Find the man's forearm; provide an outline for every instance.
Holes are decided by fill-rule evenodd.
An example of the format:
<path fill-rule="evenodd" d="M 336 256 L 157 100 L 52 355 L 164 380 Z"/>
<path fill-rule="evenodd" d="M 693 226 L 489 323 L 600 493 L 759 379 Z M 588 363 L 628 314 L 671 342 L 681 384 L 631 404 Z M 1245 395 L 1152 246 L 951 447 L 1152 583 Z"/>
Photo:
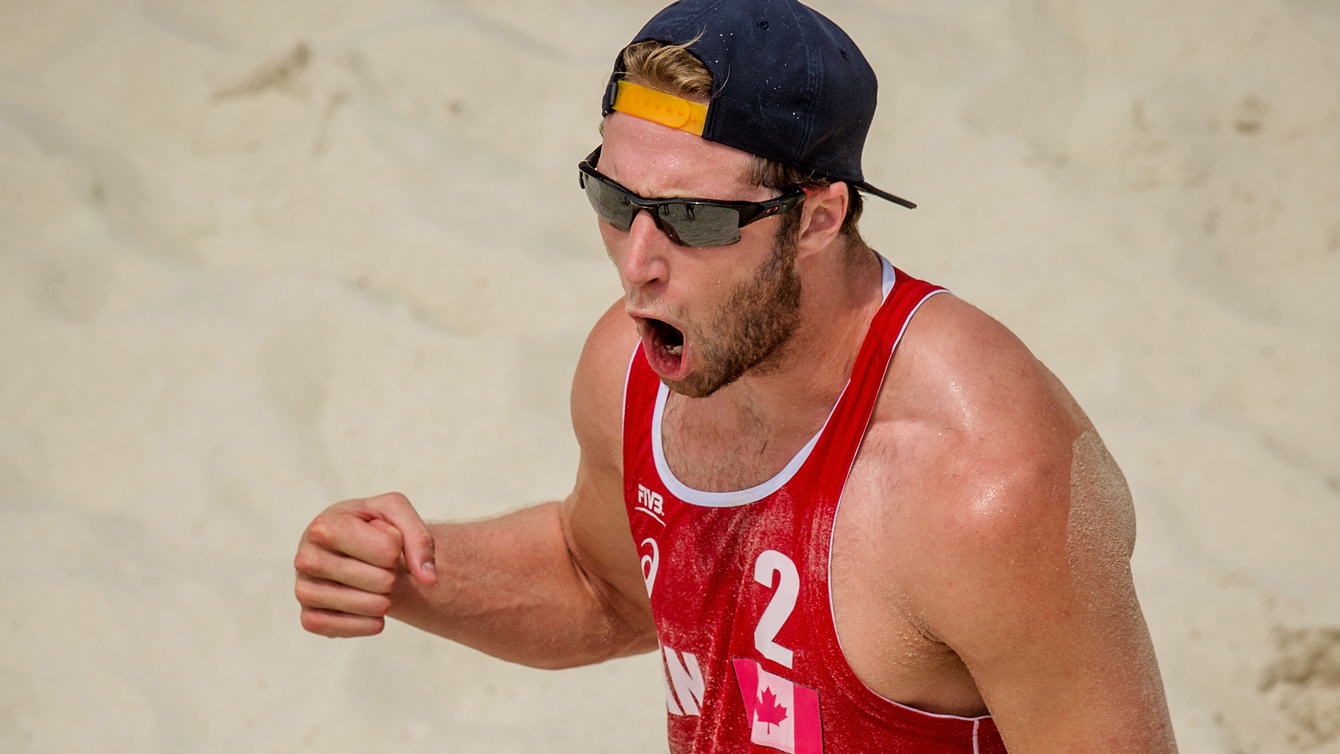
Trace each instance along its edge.
<path fill-rule="evenodd" d="M 650 621 L 610 587 L 591 578 L 572 556 L 563 531 L 559 503 L 547 503 L 491 520 L 465 524 L 433 524 L 428 527 L 436 543 L 437 585 L 427 588 L 403 572 L 397 577 L 389 616 L 508 661 L 544 668 L 572 667 L 656 648 Z"/>

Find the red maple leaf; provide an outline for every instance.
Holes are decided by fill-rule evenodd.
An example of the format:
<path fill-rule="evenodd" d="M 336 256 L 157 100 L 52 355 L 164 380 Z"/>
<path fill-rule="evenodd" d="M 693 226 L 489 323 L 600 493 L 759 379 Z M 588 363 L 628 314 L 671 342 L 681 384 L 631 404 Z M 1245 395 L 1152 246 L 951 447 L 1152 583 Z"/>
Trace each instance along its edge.
<path fill-rule="evenodd" d="M 777 698 L 766 686 L 761 693 L 761 699 L 755 711 L 757 721 L 770 725 L 780 725 L 788 716 L 786 707 L 777 704 Z"/>

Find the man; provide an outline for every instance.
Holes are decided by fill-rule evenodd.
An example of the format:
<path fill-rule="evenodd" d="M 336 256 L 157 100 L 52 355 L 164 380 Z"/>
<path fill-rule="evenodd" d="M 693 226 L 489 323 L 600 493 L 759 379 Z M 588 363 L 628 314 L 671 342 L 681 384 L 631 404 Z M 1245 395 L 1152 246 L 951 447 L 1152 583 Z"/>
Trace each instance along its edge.
<path fill-rule="evenodd" d="M 861 191 L 913 206 L 862 181 L 860 154 L 875 106 L 875 77 L 853 42 L 826 18 L 791 0 L 684 1 L 660 12 L 619 56 L 604 103 L 603 146 L 582 163 L 580 177 L 627 295 L 597 322 L 582 353 L 572 390 L 572 415 L 581 453 L 575 488 L 568 498 L 481 523 L 424 525 L 405 497 L 394 494 L 336 504 L 307 527 L 295 561 L 304 628 L 326 636 L 375 635 L 388 615 L 511 661 L 557 669 L 652 650 L 663 655 L 672 752 L 1164 752 L 1175 750 L 1158 669 L 1128 570 L 1135 525 L 1125 481 L 1082 411 L 1056 379 L 1003 326 L 942 290 L 897 272 L 865 244 L 856 228 Z"/>

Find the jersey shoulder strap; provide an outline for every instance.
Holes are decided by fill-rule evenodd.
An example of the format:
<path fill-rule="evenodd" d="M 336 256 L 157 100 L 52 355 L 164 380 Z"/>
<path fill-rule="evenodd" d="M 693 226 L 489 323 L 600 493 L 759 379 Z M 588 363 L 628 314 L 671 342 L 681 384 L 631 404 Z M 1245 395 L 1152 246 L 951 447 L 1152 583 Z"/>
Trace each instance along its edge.
<path fill-rule="evenodd" d="M 849 380 L 832 414 L 816 453 L 826 457 L 820 466 L 831 469 L 833 463 L 845 458 L 846 464 L 841 467 L 846 470 L 855 457 L 872 416 L 894 353 L 903 336 L 912 317 L 924 302 L 936 294 L 948 292 L 943 288 L 912 277 L 894 268 L 894 285 L 881 307 L 872 320 L 856 360 Z"/>

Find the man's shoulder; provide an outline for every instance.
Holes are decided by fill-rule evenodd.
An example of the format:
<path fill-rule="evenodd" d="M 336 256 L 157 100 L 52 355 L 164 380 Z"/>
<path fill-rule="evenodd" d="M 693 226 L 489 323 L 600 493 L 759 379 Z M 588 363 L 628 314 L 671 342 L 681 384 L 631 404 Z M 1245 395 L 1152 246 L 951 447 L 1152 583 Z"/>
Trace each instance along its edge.
<path fill-rule="evenodd" d="M 1127 750 L 1172 750 L 1165 742 L 1167 721 L 1156 665 L 1131 578 L 1130 558 L 1134 542 L 1133 506 L 1124 478 L 1083 412 L 1063 386 L 1006 328 L 962 301 L 943 295 L 931 298 L 911 322 L 889 370 L 872 434 L 871 464 L 862 478 L 861 518 L 847 529 L 861 534 L 846 541 L 861 561 L 852 570 L 877 583 L 875 616 L 900 615 L 916 633 L 952 651 L 963 663 L 1007 741 L 1042 742 L 1049 736 L 1073 742 L 1095 733 Z"/>
<path fill-rule="evenodd" d="M 944 294 L 930 298 L 910 321 L 890 367 L 875 415 L 875 422 L 916 423 L 935 428 L 948 443 L 965 443 L 979 453 L 1002 454 L 1010 458 L 1047 456 L 1052 449 L 1068 454 L 1070 440 L 1065 437 L 1090 426 L 1087 417 L 1063 385 L 1010 330 L 989 315 L 953 295 Z"/>
<path fill-rule="evenodd" d="M 624 386 L 630 360 L 638 339 L 636 327 L 626 313 L 621 300 L 610 307 L 595 324 L 586 340 L 574 375 L 571 394 L 571 414 L 575 433 L 584 454 L 616 464 L 621 457 L 621 434 Z"/>
<path fill-rule="evenodd" d="M 1002 324 L 952 294 L 930 298 L 909 324 L 890 368 L 871 428 L 871 459 L 887 481 L 880 486 L 881 505 L 898 505 L 902 531 L 916 536 L 927 550 L 962 562 L 966 556 L 988 564 L 997 556 L 1005 558 L 1042 546 L 1064 545 L 1070 498 L 1073 447 L 1081 436 L 1095 436 L 1088 419 L 1061 382 Z"/>

